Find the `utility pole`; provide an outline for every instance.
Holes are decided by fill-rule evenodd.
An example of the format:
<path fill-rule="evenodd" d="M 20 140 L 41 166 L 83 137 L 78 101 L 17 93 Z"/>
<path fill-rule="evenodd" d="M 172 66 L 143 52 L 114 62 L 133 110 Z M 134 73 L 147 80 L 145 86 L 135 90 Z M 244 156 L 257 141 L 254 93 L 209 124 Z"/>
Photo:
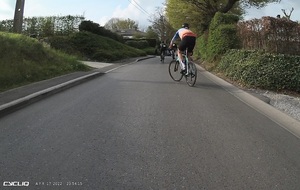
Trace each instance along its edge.
<path fill-rule="evenodd" d="M 24 8 L 25 0 L 16 0 L 15 14 L 14 17 L 13 32 L 17 33 L 21 33 L 22 31 L 23 18 Z"/>

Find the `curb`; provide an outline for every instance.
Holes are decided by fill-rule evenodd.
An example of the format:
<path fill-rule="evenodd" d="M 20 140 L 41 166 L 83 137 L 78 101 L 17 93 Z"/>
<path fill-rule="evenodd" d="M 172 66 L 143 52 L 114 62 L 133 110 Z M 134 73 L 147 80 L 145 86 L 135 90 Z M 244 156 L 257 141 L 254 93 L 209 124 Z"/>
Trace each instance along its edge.
<path fill-rule="evenodd" d="M 95 72 L 84 76 L 80 77 L 63 83 L 43 90 L 37 92 L 24 97 L 10 102 L 2 105 L 0 107 L 0 117 L 4 116 L 15 111 L 24 107 L 40 100 L 49 96 L 67 89 L 97 77 L 102 75 L 105 73 Z"/>
<path fill-rule="evenodd" d="M 148 59 L 157 57 L 154 55 L 153 56 L 149 56 L 142 58 L 137 59 L 135 62 L 137 62 Z"/>

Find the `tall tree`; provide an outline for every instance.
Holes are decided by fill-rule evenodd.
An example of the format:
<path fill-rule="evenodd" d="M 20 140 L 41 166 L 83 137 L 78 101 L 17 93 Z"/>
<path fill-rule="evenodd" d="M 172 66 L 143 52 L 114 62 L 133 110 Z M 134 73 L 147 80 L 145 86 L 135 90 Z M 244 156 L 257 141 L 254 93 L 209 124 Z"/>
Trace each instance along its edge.
<path fill-rule="evenodd" d="M 270 3 L 277 3 L 282 0 L 167 0 L 167 15 L 172 25 L 178 27 L 182 22 L 184 20 L 191 23 L 196 28 L 197 32 L 201 33 L 208 29 L 209 24 L 211 20 L 217 12 L 227 13 L 230 12 L 242 16 L 246 8 L 252 7 L 261 8 L 265 6 Z"/>
<path fill-rule="evenodd" d="M 160 7 L 157 7 L 156 10 L 157 11 L 153 14 L 149 20 L 152 24 L 152 30 L 158 35 L 160 40 L 162 41 L 169 42 L 175 32 L 174 28 L 173 28 L 169 22 L 168 18 L 166 17 L 164 8 Z"/>
<path fill-rule="evenodd" d="M 113 18 L 109 20 L 104 26 L 105 28 L 110 30 L 113 31 L 129 29 L 133 29 L 137 30 L 138 28 L 138 23 L 135 21 L 128 18 L 129 19 Z"/>

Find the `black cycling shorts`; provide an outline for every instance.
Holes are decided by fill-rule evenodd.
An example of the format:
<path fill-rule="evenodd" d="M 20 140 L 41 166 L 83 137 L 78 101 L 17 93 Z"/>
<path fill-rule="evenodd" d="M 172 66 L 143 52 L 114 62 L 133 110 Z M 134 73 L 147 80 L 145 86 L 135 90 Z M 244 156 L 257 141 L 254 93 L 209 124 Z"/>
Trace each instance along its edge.
<path fill-rule="evenodd" d="M 186 48 L 188 48 L 188 52 L 191 53 L 192 53 L 195 46 L 196 41 L 196 37 L 191 36 L 187 36 L 183 38 L 180 43 L 178 48 L 181 52 L 185 51 Z"/>

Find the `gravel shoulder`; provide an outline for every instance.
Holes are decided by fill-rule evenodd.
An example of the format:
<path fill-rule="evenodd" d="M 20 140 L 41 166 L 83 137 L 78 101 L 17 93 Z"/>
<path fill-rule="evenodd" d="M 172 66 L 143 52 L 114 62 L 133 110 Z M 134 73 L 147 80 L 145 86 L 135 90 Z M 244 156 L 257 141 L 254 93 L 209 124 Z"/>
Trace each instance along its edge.
<path fill-rule="evenodd" d="M 283 112 L 300 121 L 300 96 L 295 96 L 283 94 L 265 90 L 249 89 L 250 90 L 246 90 L 252 94 L 255 94 L 263 97 L 264 101 L 268 103 L 279 110 Z"/>

